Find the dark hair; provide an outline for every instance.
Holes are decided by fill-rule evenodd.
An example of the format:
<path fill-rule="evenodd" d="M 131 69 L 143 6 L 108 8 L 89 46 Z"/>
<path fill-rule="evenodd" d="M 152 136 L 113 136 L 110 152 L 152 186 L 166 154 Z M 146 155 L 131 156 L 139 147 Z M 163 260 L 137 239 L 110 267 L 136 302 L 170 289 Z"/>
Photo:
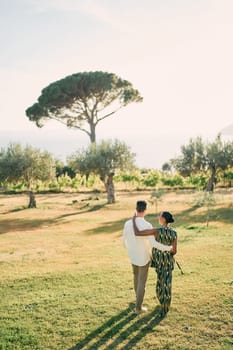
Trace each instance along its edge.
<path fill-rule="evenodd" d="M 172 214 L 169 212 L 165 211 L 161 213 L 161 216 L 165 219 L 167 223 L 171 223 L 175 221 L 174 220 Z"/>
<path fill-rule="evenodd" d="M 136 208 L 137 211 L 140 212 L 144 212 L 146 210 L 147 206 L 147 205 L 146 201 L 137 201 Z"/>

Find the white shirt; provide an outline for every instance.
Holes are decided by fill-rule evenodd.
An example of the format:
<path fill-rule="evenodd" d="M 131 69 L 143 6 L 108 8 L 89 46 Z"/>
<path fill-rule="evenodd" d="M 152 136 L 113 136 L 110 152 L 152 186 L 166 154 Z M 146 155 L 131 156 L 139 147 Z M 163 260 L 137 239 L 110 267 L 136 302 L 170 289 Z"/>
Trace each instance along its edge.
<path fill-rule="evenodd" d="M 172 246 L 163 245 L 155 240 L 154 236 L 137 236 L 134 234 L 132 218 L 125 223 L 123 231 L 122 241 L 124 246 L 127 250 L 131 263 L 138 266 L 144 266 L 149 262 L 151 257 L 152 247 L 156 247 L 158 249 L 162 251 L 170 251 Z M 140 231 L 146 229 L 153 229 L 152 225 L 143 218 L 137 216 L 136 221 L 137 226 Z"/>

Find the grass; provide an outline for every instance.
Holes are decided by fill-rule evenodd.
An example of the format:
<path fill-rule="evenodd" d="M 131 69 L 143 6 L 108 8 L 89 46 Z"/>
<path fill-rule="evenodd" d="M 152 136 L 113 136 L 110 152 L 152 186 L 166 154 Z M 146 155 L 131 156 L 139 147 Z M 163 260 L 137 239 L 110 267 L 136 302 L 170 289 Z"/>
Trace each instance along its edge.
<path fill-rule="evenodd" d="M 51 194 L 37 196 L 38 209 L 13 210 L 23 206 L 28 197 L 20 195 L 0 195 L 1 226 L 0 231 L 0 262 L 1 272 L 0 295 L 0 350 L 64 350 L 93 349 L 108 350 L 112 349 L 165 350 L 229 350 L 233 348 L 232 327 L 232 279 L 232 250 L 233 218 L 232 211 L 233 193 L 229 191 L 223 195 L 219 192 L 219 199 L 211 210 L 211 220 L 207 229 L 205 221 L 207 209 L 195 207 L 193 203 L 194 192 L 168 192 L 159 203 L 159 210 L 167 209 L 174 213 L 179 240 L 177 260 L 183 268 L 184 276 L 176 266 L 173 277 L 173 297 L 171 310 L 165 319 L 160 319 L 157 299 L 155 295 L 155 271 L 150 269 L 145 299 L 145 303 L 148 307 L 148 313 L 136 316 L 133 312 L 134 306 L 134 297 L 131 267 L 126 253 L 121 244 L 121 235 L 124 222 L 133 215 L 136 199 L 149 199 L 150 192 L 117 193 L 117 203 L 113 205 L 106 205 L 105 196 L 98 194 L 99 200 L 90 199 L 85 207 L 80 203 L 85 195 L 69 194 Z M 154 226 L 158 225 L 152 204 L 148 209 L 147 218 Z"/>

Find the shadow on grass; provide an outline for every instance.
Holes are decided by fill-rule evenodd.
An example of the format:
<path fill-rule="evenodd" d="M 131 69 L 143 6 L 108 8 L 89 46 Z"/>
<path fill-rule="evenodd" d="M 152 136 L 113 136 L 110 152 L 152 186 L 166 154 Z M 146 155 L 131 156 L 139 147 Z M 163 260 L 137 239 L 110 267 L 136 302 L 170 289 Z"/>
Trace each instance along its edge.
<path fill-rule="evenodd" d="M 58 221 L 60 219 L 67 217 L 78 215 L 85 213 L 101 210 L 102 208 L 106 206 L 106 204 L 101 204 L 92 206 L 89 206 L 89 202 L 78 209 L 80 211 L 76 211 L 71 213 L 64 214 L 59 216 L 54 220 Z M 84 209 L 86 210 L 83 210 Z"/>
<path fill-rule="evenodd" d="M 227 208 L 222 208 L 214 209 L 210 209 L 209 214 L 209 221 L 216 221 L 230 224 L 233 223 L 233 208 L 229 208 L 231 207 Z M 201 215 L 200 214 L 200 219 L 202 222 L 206 222 L 207 214 L 207 212 L 206 212 Z"/>
<path fill-rule="evenodd" d="M 63 219 L 67 217 L 70 217 L 78 215 L 85 213 L 101 210 L 106 204 L 98 204 L 100 205 L 95 205 L 91 207 L 90 207 L 86 205 L 82 207 L 77 211 L 76 211 L 69 213 L 63 214 L 59 216 L 53 218 L 35 219 L 21 219 L 19 218 L 15 219 L 9 218 L 11 219 L 5 219 L 1 220 L 0 234 L 3 234 L 14 231 L 23 231 L 32 230 L 45 226 L 57 225 Z M 19 209 L 13 209 L 9 211 L 4 213 L 4 215 L 15 212 L 15 211 L 24 210 L 32 210 L 30 209 L 21 207 L 23 208 Z M 106 226 L 103 226 L 103 230 L 104 228 Z M 89 232 L 93 232 L 93 230 Z M 32 209 L 35 210 L 37 209 Z"/>
<path fill-rule="evenodd" d="M 191 208 L 192 209 L 182 211 L 179 213 L 175 215 L 176 221 L 177 222 L 181 222 L 182 224 L 193 223 L 206 224 L 208 213 L 206 208 L 201 214 L 190 216 L 190 214 L 200 207 L 195 206 Z M 209 222 L 214 221 L 225 223 L 230 224 L 228 223 L 233 223 L 233 209 L 229 207 L 225 208 L 210 208 L 209 213 Z"/>
<path fill-rule="evenodd" d="M 116 349 L 118 345 L 122 344 L 124 341 L 124 350 L 136 349 L 136 346 L 139 341 L 150 332 L 152 331 L 155 326 L 159 324 L 162 319 L 159 314 L 159 306 L 153 311 L 149 314 L 137 315 L 133 313 L 133 306 L 131 303 L 128 308 L 110 319 L 102 325 L 89 334 L 82 340 L 69 350 L 79 350 L 83 349 L 90 350 L 99 349 L 101 346 L 101 349 L 109 350 Z"/>
<path fill-rule="evenodd" d="M 54 220 L 52 219 L 33 219 L 29 220 L 23 219 L 13 219 L 15 220 L 9 219 L 2 219 L 1 222 L 0 230 L 0 234 L 4 234 L 10 232 L 19 231 L 23 231 L 32 230 L 41 227 L 49 225 L 54 224 Z"/>
<path fill-rule="evenodd" d="M 126 218 L 116 221 L 105 222 L 104 225 L 103 225 L 99 227 L 94 229 L 86 230 L 85 233 L 89 234 L 93 234 L 110 233 L 114 233 L 120 230 L 122 233 L 125 222 L 129 219 L 127 218 Z"/>
<path fill-rule="evenodd" d="M 22 210 L 32 209 L 27 206 L 29 205 L 25 206 L 27 205 L 19 207 L 17 207 L 12 209 L 8 211 L 3 213 L 4 214 L 8 214 L 13 212 L 24 211 Z"/>

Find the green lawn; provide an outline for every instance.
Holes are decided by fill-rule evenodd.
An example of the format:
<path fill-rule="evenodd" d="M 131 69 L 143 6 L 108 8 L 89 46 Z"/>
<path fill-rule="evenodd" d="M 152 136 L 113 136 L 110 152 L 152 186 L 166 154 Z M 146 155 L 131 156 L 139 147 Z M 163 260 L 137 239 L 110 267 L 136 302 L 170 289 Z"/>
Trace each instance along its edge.
<path fill-rule="evenodd" d="M 160 210 L 167 209 L 173 212 L 177 220 L 174 226 L 178 233 L 179 239 L 177 259 L 184 271 L 183 276 L 177 267 L 174 269 L 172 307 L 166 318 L 160 320 L 157 300 L 155 296 L 155 271 L 150 269 L 144 305 L 148 305 L 148 313 L 136 316 L 133 312 L 134 308 L 134 296 L 131 267 L 126 253 L 121 243 L 122 228 L 125 220 L 133 214 L 136 199 L 149 199 L 149 193 L 118 193 L 116 205 L 105 205 L 105 196 L 100 196 L 99 200 L 90 200 L 88 206 L 83 206 L 81 200 L 72 205 L 73 194 L 61 195 L 41 195 L 37 197 L 38 209 L 23 210 L 24 196 L 0 196 L 1 225 L 0 232 L 0 264 L 1 268 L 0 303 L 0 350 L 28 350 L 129 349 L 145 350 L 152 349 L 193 350 L 197 349 L 204 350 L 210 349 L 229 350 L 233 348 L 232 305 L 233 274 L 232 270 L 233 232 L 233 192 L 223 193 L 219 193 L 218 201 L 211 211 L 211 219 L 208 229 L 205 224 L 206 212 L 205 208 L 196 208 L 192 203 L 193 193 L 167 193 L 160 204 Z M 147 219 L 157 226 L 153 208 L 149 207 Z"/>

